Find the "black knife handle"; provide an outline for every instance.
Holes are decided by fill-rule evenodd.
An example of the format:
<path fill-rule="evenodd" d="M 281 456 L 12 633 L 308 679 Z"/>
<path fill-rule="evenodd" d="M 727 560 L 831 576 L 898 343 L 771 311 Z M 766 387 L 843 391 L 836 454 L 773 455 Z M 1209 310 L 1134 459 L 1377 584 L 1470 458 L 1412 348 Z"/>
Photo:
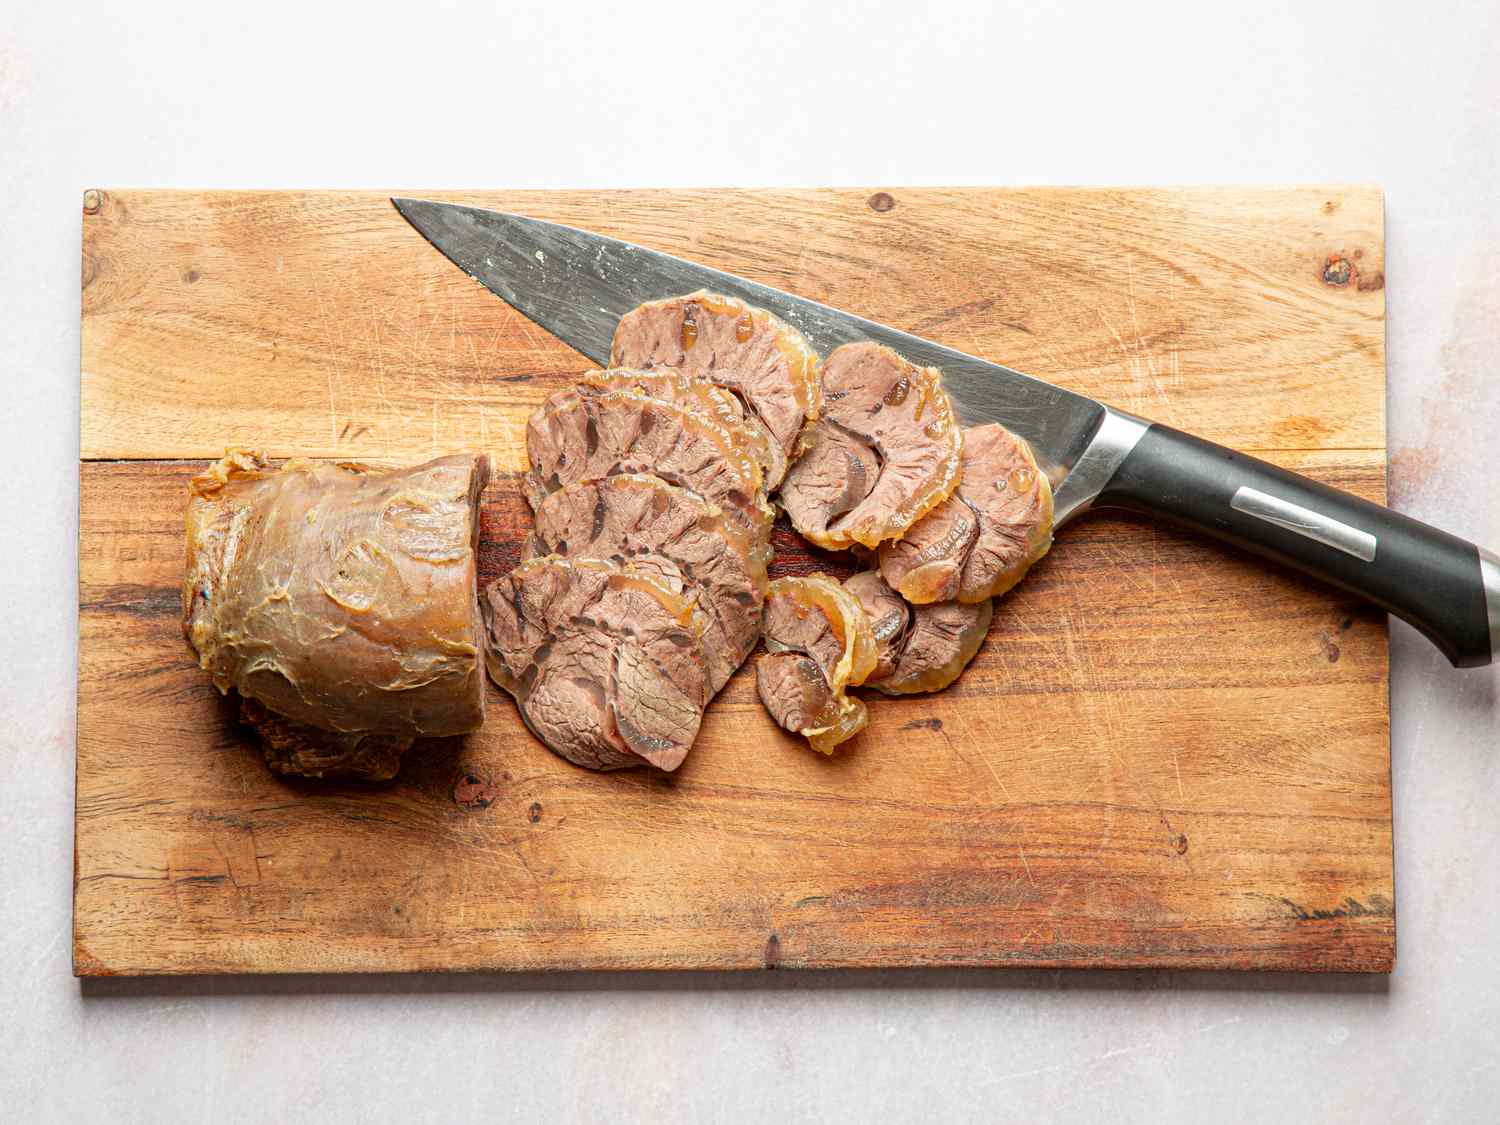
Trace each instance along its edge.
<path fill-rule="evenodd" d="M 1500 637 L 1500 559 L 1474 544 L 1357 497 L 1160 424 L 1150 424 L 1096 498 L 1095 505 L 1123 507 L 1168 518 L 1282 562 L 1370 600 L 1419 629 L 1459 668 L 1489 664 Z"/>

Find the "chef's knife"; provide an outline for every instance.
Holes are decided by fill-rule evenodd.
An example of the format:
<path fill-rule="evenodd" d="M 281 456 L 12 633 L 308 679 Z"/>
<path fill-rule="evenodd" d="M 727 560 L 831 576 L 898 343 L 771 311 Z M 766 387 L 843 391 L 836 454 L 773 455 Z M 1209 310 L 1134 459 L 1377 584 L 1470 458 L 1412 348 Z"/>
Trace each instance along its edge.
<path fill-rule="evenodd" d="M 1058 526 L 1094 506 L 1118 506 L 1170 519 L 1290 565 L 1366 598 L 1417 627 L 1460 668 L 1488 664 L 1500 650 L 1500 556 L 1386 508 L 1161 424 L 1144 420 L 1022 373 L 779 290 L 613 238 L 508 213 L 413 199 L 392 199 L 399 212 L 447 258 L 535 323 L 601 366 L 607 364 L 615 325 L 623 314 L 644 302 L 702 289 L 733 296 L 767 309 L 798 328 L 821 355 L 846 342 L 869 339 L 888 345 L 915 363 L 937 367 L 965 425 L 999 422 L 1028 440 L 1054 483 Z"/>

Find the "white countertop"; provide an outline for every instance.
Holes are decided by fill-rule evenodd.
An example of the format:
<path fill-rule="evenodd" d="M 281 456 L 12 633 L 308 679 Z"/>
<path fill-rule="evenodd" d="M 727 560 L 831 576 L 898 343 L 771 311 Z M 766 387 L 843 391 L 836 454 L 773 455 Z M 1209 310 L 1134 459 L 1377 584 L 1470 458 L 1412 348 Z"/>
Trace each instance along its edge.
<path fill-rule="evenodd" d="M 166 15 L 145 4 L 6 5 L 0 12 L 0 383 L 0 513 L 9 550 L 0 585 L 0 958 L 0 1104 L 8 1121 L 462 1120 L 997 1120 L 1009 1114 L 1089 1120 L 1494 1120 L 1500 1081 L 1494 1022 L 1500 1007 L 1500 733 L 1496 670 L 1456 673 L 1409 628 L 1393 626 L 1392 701 L 1399 961 L 1392 978 L 998 972 L 141 981 L 81 988 L 69 971 L 75 661 L 80 193 L 88 186 L 568 186 L 1377 181 L 1387 190 L 1391 499 L 1401 509 L 1500 547 L 1500 504 L 1489 457 L 1500 427 L 1500 4 L 1267 1 L 1213 15 L 1214 4 L 1102 5 L 1064 15 L 1046 4 L 985 4 L 969 16 L 919 4 L 736 7 L 548 2 L 479 17 L 439 3 L 353 6 L 337 17 L 306 4 L 197 5 Z"/>

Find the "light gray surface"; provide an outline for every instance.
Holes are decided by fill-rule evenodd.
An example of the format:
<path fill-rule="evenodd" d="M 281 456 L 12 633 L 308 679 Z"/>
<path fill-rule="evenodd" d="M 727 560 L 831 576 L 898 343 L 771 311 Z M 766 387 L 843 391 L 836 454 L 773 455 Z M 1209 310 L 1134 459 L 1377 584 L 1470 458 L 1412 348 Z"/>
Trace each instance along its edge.
<path fill-rule="evenodd" d="M 1500 426 L 1500 4 L 1294 3 L 1112 5 L 1066 15 L 1045 4 L 986 5 L 988 16 L 929 13 L 924 5 L 833 5 L 824 13 L 610 3 L 590 12 L 556 1 L 459 21 L 443 36 L 369 3 L 326 17 L 309 4 L 196 5 L 166 16 L 137 3 L 0 7 L 0 376 L 8 394 L 0 419 L 0 511 L 8 548 L 0 592 L 0 956 L 0 1113 L 8 1120 L 564 1120 L 993 1120 L 1005 1117 L 1135 1120 L 1494 1120 L 1500 1083 L 1493 1019 L 1500 1008 L 1496 671 L 1457 673 L 1404 626 L 1393 628 L 1393 724 L 1400 958 L 1390 982 L 1174 975 L 924 974 L 498 980 L 441 978 L 178 983 L 81 990 L 69 975 L 75 601 L 79 198 L 85 186 L 584 185 L 1379 181 L 1387 188 L 1392 498 L 1404 510 L 1500 547 L 1492 453 Z M 441 4 L 402 8 L 428 20 Z"/>

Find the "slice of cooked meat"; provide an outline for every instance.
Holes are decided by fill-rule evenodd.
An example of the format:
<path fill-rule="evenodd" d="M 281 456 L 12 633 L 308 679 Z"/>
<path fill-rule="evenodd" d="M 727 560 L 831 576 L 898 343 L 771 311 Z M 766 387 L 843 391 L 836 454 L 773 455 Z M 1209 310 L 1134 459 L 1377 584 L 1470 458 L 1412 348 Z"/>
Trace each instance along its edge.
<path fill-rule="evenodd" d="M 527 544 L 526 558 L 549 554 L 607 559 L 652 569 L 658 561 L 668 566 L 662 577 L 674 577 L 694 593 L 705 617 L 703 643 L 711 694 L 717 693 L 757 644 L 767 579 L 764 562 L 743 532 L 716 506 L 696 494 L 648 475 L 619 475 L 596 481 L 576 482 L 548 495 L 537 508 L 535 529 Z"/>
<path fill-rule="evenodd" d="M 687 375 L 672 368 L 663 367 L 655 369 L 612 368 L 587 372 L 571 393 L 594 395 L 623 390 L 674 403 L 704 415 L 730 433 L 743 452 L 760 464 L 768 491 L 772 475 L 778 482 L 785 471 L 785 456 L 757 416 L 746 412 L 744 405 L 736 395 L 712 383 Z M 548 399 L 549 403 L 570 392 L 562 391 Z"/>
<path fill-rule="evenodd" d="M 475 561 L 479 496 L 488 478 L 488 460 L 481 456 L 447 456 L 410 469 L 381 472 L 362 467 L 295 460 L 274 471 L 261 454 L 233 449 L 191 482 L 187 516 L 188 564 L 182 592 L 184 633 L 221 693 L 234 689 L 247 701 L 242 713 L 261 733 L 273 769 L 312 776 L 391 777 L 414 738 L 464 734 L 482 725 L 484 696 Z"/>
<path fill-rule="evenodd" d="M 868 715 L 861 701 L 850 698 L 848 707 L 843 709 L 834 701 L 834 693 L 816 661 L 811 657 L 797 651 L 765 652 L 756 665 L 757 690 L 763 704 L 778 724 L 786 730 L 805 735 L 813 746 L 821 752 L 828 753 L 838 744 L 857 733 L 867 725 Z"/>
<path fill-rule="evenodd" d="M 952 492 L 958 483 L 962 435 L 936 369 L 916 367 L 885 346 L 863 341 L 835 349 L 823 366 L 824 413 L 814 427 L 812 452 L 790 467 L 781 489 L 781 500 L 798 531 L 821 547 L 840 548 L 858 544 L 873 548 L 885 540 L 897 538 Z"/>
<path fill-rule="evenodd" d="M 614 336 L 611 364 L 626 367 L 666 366 L 733 391 L 765 426 L 781 456 L 766 476 L 768 490 L 779 486 L 788 465 L 800 452 L 799 440 L 807 423 L 819 416 L 821 404 L 816 355 L 799 332 L 767 312 L 726 296 L 702 292 L 644 304 L 622 317 Z"/>
<path fill-rule="evenodd" d="M 691 599 L 641 568 L 599 560 L 544 556 L 527 561 L 488 587 L 482 604 L 488 640 L 486 663 L 492 679 L 515 697 L 524 720 L 541 741 L 565 759 L 589 768 L 609 770 L 649 763 L 667 771 L 677 768 L 695 740 L 708 695 L 703 655 Z"/>
<path fill-rule="evenodd" d="M 879 550 L 879 564 L 885 579 L 893 584 L 903 598 L 916 605 L 957 599 L 964 567 L 979 537 L 980 521 L 977 513 L 961 499 L 957 491 L 910 528 L 902 538 L 881 543 Z"/>
<path fill-rule="evenodd" d="M 1050 482 L 1038 466 L 1028 443 L 997 423 L 965 430 L 960 481 L 955 493 L 909 529 L 901 539 L 881 544 L 879 555 L 881 574 L 908 600 L 919 604 L 949 600 L 979 602 L 1007 592 L 1051 546 L 1053 503 Z"/>
<path fill-rule="evenodd" d="M 869 621 L 856 598 L 834 580 L 817 574 L 807 578 L 780 578 L 769 585 L 763 628 L 767 651 L 757 666 L 757 688 L 764 705 L 778 724 L 807 738 L 813 749 L 825 754 L 863 729 L 868 720 L 864 702 L 846 695 L 845 688 L 862 683 L 876 665 L 877 655 Z"/>
<path fill-rule="evenodd" d="M 879 646 L 879 665 L 863 684 L 891 695 L 938 691 L 956 680 L 978 651 L 989 629 L 994 606 L 990 600 L 969 604 L 952 601 L 908 606 L 875 570 L 853 575 L 845 585 L 876 623 L 877 635 L 890 638 Z"/>
<path fill-rule="evenodd" d="M 574 395 L 552 408 L 539 408 L 528 421 L 527 444 L 531 467 L 526 479 L 527 494 L 534 511 L 548 494 L 571 483 L 628 473 L 649 473 L 706 497 L 733 518 L 758 543 L 768 543 L 772 515 L 762 492 L 763 477 L 759 464 L 743 453 L 727 430 L 693 410 L 628 391 L 611 391 L 595 397 Z"/>
<path fill-rule="evenodd" d="M 893 674 L 905 645 L 912 617 L 912 606 L 885 583 L 878 571 L 863 571 L 852 576 L 844 582 L 845 589 L 857 598 L 871 623 L 877 657 L 876 664 L 865 682 L 885 679 Z"/>
<path fill-rule="evenodd" d="M 880 471 L 880 460 L 875 450 L 844 431 L 825 422 L 816 424 L 811 431 L 810 446 L 794 466 L 780 493 L 779 500 L 795 527 L 810 535 L 809 529 L 823 529 L 862 503 L 872 490 Z"/>

